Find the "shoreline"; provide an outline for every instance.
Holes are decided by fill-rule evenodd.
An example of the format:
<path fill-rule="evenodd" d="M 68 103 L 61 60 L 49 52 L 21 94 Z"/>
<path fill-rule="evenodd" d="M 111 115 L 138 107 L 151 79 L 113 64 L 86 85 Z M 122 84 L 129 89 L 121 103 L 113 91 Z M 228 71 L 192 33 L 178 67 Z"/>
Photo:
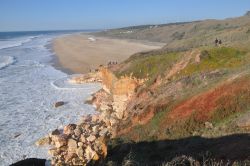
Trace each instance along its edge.
<path fill-rule="evenodd" d="M 140 52 L 153 50 L 162 48 L 163 44 L 155 43 L 144 41 L 135 41 L 120 39 L 114 39 L 103 37 L 95 37 L 94 35 L 84 34 L 75 34 L 56 37 L 56 38 L 52 40 L 49 48 L 53 54 L 52 63 L 55 68 L 63 71 L 68 74 L 83 74 L 87 73 L 96 69 L 101 65 L 105 65 L 111 61 L 116 62 L 121 62 L 125 60 L 134 54 Z"/>
<path fill-rule="evenodd" d="M 107 142 L 105 142 L 111 138 L 114 132 L 111 126 L 115 126 L 117 122 L 113 123 L 112 119 L 108 119 L 104 120 L 102 111 L 100 112 L 99 104 L 103 103 L 103 98 L 98 97 L 101 103 L 95 103 L 94 99 L 96 95 L 109 94 L 101 88 L 101 89 L 97 91 L 92 93 L 90 99 L 86 99 L 84 102 L 95 107 L 95 114 L 81 116 L 76 124 L 69 124 L 64 127 L 63 132 L 56 129 L 46 137 L 42 138 L 37 141 L 37 145 L 40 146 L 44 144 L 55 145 L 54 148 L 50 149 L 48 153 L 53 156 L 52 164 L 57 161 L 53 159 L 56 159 L 63 162 L 68 160 L 66 158 L 71 156 L 64 156 L 65 158 L 63 160 L 56 154 L 58 150 L 64 152 L 60 148 L 66 145 L 67 143 L 68 147 L 68 154 L 71 150 L 78 155 L 79 153 L 89 155 L 87 154 L 95 155 L 86 158 L 79 161 L 78 162 L 82 164 L 88 162 L 92 160 L 96 160 L 100 161 L 100 158 L 105 158 L 107 154 Z M 46 47 L 53 53 L 51 61 L 53 67 L 58 70 L 62 71 L 68 75 L 73 74 L 77 74 L 76 70 L 69 69 L 60 63 L 61 58 L 54 49 L 54 43 L 55 39 Z M 79 149 L 74 149 L 76 144 L 84 144 L 84 143 L 92 145 L 86 147 L 85 153 L 79 151 Z M 87 134 L 79 130 L 80 128 L 82 131 L 82 125 L 89 124 L 90 128 L 86 130 Z M 150 48 L 155 48 L 156 50 L 160 46 L 152 46 L 144 45 Z M 103 148 L 100 151 L 96 150 L 95 146 Z M 108 40 L 105 38 L 97 38 L 97 40 Z M 71 35 L 65 37 L 61 37 L 64 39 L 71 36 Z M 113 41 L 118 39 L 107 39 Z M 104 86 L 106 84 L 101 83 L 101 86 Z M 84 135 L 84 138 L 80 137 L 80 135 Z M 89 72 L 86 72 L 86 75 L 89 75 Z M 64 138 L 64 135 L 67 135 L 67 138 Z M 72 132 L 75 134 L 71 137 Z M 97 81 L 89 81 L 95 83 Z M 124 58 L 127 59 L 130 55 Z M 140 46 L 144 44 L 139 43 Z M 132 42 L 133 45 L 135 42 Z M 124 40 L 121 41 L 124 42 Z"/>
<path fill-rule="evenodd" d="M 128 117 L 120 114 L 125 114 L 125 106 L 134 94 L 136 87 L 143 84 L 143 80 L 130 77 L 126 77 L 118 79 L 105 67 L 100 67 L 98 72 L 91 73 L 71 79 L 72 83 L 78 84 L 93 83 L 101 83 L 102 88 L 92 93 L 90 98 L 84 100 L 85 104 L 92 105 L 97 113 L 82 115 L 76 123 L 71 123 L 63 127 L 63 130 L 55 129 L 46 136 L 39 139 L 36 143 L 37 146 L 44 146 L 50 145 L 48 152 L 52 157 L 51 160 L 51 164 L 55 165 L 59 163 L 63 163 L 67 165 L 85 165 L 89 163 L 100 163 L 107 157 L 108 151 L 108 141 L 116 136 L 116 128 L 119 122 L 126 119 Z M 115 89 L 115 91 L 110 93 L 110 90 L 119 85 L 126 85 L 127 87 L 120 89 Z M 110 98 L 113 95 L 120 99 L 114 101 Z M 110 105 L 113 105 L 112 111 L 108 114 L 107 109 L 111 109 Z M 114 86 L 109 87 L 109 82 L 114 82 Z M 80 78 L 80 83 L 76 80 Z M 118 107 L 123 105 L 123 107 L 118 109 Z M 89 74 L 89 77 L 84 77 Z"/>
<path fill-rule="evenodd" d="M 57 70 L 58 70 L 68 75 L 71 75 L 76 74 L 74 72 L 66 68 L 64 68 L 61 64 L 60 66 L 59 60 L 57 56 L 53 50 L 53 40 L 51 40 L 50 43 L 45 46 L 49 51 L 50 52 L 52 53 L 50 61 L 48 62 L 51 66 Z"/>

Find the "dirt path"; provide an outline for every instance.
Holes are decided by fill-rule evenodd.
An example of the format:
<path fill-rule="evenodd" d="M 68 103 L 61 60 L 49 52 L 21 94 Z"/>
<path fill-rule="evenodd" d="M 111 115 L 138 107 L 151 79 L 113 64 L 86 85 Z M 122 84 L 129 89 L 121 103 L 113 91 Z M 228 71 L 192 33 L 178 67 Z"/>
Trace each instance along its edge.
<path fill-rule="evenodd" d="M 168 73 L 166 77 L 166 79 L 168 79 L 182 70 L 189 64 L 192 59 L 192 58 L 196 58 L 194 59 L 196 63 L 199 63 L 200 61 L 200 51 L 195 49 L 195 50 L 190 51 L 186 52 L 180 62 L 176 63 Z"/>

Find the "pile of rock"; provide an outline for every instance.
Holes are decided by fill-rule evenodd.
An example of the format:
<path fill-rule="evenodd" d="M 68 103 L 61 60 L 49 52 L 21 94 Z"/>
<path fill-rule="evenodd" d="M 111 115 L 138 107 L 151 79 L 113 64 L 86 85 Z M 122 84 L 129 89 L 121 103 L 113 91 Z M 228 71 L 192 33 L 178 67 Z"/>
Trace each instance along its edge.
<path fill-rule="evenodd" d="M 128 117 L 128 113 L 126 109 L 129 99 L 130 101 L 131 96 L 123 95 L 113 95 L 107 92 L 103 89 L 101 89 L 93 95 L 92 101 L 88 103 L 90 103 L 93 104 L 99 112 L 100 112 L 99 117 L 105 124 L 111 128 L 110 133 L 111 131 L 112 135 L 115 135 L 116 131 L 116 126 L 122 121 L 126 120 Z"/>
<path fill-rule="evenodd" d="M 106 141 L 111 135 L 108 128 L 104 122 L 100 119 L 98 115 L 94 115 L 92 116 L 84 116 L 79 124 L 70 124 L 64 127 L 63 131 L 56 130 L 51 133 L 48 137 L 40 139 L 36 144 L 41 145 L 48 144 L 53 145 L 53 148 L 49 150 L 49 153 L 52 157 L 51 165 L 85 165 L 91 162 L 101 162 L 105 158 L 107 154 L 107 150 Z"/>
<path fill-rule="evenodd" d="M 84 116 L 79 124 L 70 124 L 64 127 L 63 131 L 55 130 L 47 137 L 41 139 L 35 144 L 40 145 L 48 144 L 53 146 L 53 148 L 49 150 L 49 154 L 52 155 L 52 165 L 85 165 L 91 162 L 98 163 L 107 156 L 107 150 L 106 141 L 111 137 L 116 135 L 116 131 L 120 122 L 125 121 L 129 117 L 129 113 L 126 109 L 131 98 L 134 94 L 135 88 L 141 84 L 141 83 L 129 77 L 125 77 L 117 80 L 115 86 L 109 82 L 114 82 L 113 77 L 112 73 L 104 69 L 97 72 L 75 77 L 70 80 L 71 83 L 75 83 L 102 82 L 104 87 L 91 97 L 88 102 L 94 105 L 101 114 Z M 105 70 L 107 75 L 112 77 L 105 77 Z"/>

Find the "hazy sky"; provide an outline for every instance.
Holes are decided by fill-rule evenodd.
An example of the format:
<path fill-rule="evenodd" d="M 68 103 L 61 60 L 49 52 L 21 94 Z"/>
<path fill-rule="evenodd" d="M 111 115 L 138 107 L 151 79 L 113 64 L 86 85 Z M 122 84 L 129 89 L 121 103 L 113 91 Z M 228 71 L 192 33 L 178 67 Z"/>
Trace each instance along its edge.
<path fill-rule="evenodd" d="M 154 24 L 181 21 L 186 21 L 213 18 L 221 19 L 229 17 L 241 16 L 248 10 L 250 10 L 250 0 L 0 0 L 0 31 L 13 31 L 34 30 L 79 29 L 101 29 L 143 24 Z"/>

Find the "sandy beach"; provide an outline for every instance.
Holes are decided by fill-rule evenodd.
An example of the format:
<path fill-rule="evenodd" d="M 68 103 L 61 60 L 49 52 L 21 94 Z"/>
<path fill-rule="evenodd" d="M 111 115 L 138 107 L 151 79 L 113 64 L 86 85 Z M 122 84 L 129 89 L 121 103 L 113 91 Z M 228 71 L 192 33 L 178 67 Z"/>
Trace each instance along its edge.
<path fill-rule="evenodd" d="M 125 40 L 114 39 L 98 37 L 94 37 L 86 35 L 80 34 L 76 34 L 74 35 L 65 36 L 57 38 L 53 41 L 53 49 L 57 57 L 57 65 L 62 66 L 58 68 L 63 68 L 74 73 L 85 73 L 95 69 L 100 65 L 106 65 L 109 61 L 113 61 L 120 62 L 126 59 L 133 54 L 139 52 L 143 51 L 147 51 L 160 48 L 164 45 L 157 43 L 150 43 Z"/>

